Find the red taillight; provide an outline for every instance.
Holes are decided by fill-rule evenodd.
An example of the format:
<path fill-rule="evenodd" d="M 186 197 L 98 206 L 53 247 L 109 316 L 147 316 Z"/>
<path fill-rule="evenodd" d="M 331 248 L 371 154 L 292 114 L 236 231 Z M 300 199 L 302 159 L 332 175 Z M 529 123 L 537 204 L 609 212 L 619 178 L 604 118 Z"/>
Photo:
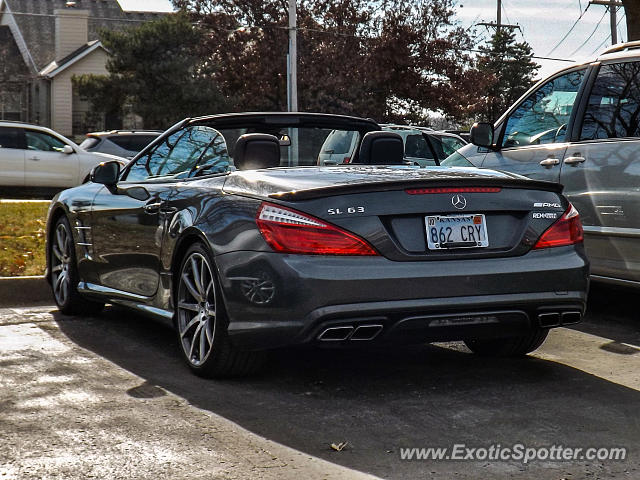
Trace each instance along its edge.
<path fill-rule="evenodd" d="M 435 187 L 433 188 L 424 188 L 406 189 L 405 192 L 411 195 L 431 194 L 452 193 L 497 193 L 501 191 L 501 188 L 497 187 Z"/>
<path fill-rule="evenodd" d="M 357 236 L 340 228 L 308 215 L 291 209 L 268 203 L 263 203 L 260 207 L 256 218 L 256 222 L 261 233 L 266 241 L 274 251 L 284 253 L 326 255 L 378 255 L 376 251 L 365 241 Z"/>
<path fill-rule="evenodd" d="M 569 207 L 562 216 L 562 217 L 552 224 L 541 236 L 533 248 L 538 249 L 563 246 L 579 243 L 583 241 L 583 230 L 578 211 L 570 203 Z"/>

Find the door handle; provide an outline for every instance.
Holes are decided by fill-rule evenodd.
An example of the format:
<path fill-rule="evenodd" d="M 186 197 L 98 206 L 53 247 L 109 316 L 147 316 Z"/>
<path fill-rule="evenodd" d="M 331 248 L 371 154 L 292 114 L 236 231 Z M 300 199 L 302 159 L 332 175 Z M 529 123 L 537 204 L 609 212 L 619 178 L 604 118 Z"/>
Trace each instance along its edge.
<path fill-rule="evenodd" d="M 598 205 L 596 207 L 600 215 L 624 217 L 625 215 L 623 207 L 619 205 Z"/>
<path fill-rule="evenodd" d="M 34 161 L 40 161 L 40 159 L 41 158 L 37 157 L 33 156 L 35 157 L 30 157 L 29 160 Z"/>
<path fill-rule="evenodd" d="M 158 212 L 163 204 L 163 202 L 156 202 L 158 203 L 153 203 L 147 204 L 143 207 L 145 212 L 148 213 L 154 213 Z"/>
<path fill-rule="evenodd" d="M 585 162 L 586 159 L 578 154 L 574 155 L 576 156 L 572 156 L 565 158 L 564 163 L 569 165 L 576 166 L 581 163 Z"/>
<path fill-rule="evenodd" d="M 539 164 L 542 166 L 546 168 L 550 168 L 554 166 L 559 164 L 561 162 L 556 158 L 551 157 L 541 161 Z"/>

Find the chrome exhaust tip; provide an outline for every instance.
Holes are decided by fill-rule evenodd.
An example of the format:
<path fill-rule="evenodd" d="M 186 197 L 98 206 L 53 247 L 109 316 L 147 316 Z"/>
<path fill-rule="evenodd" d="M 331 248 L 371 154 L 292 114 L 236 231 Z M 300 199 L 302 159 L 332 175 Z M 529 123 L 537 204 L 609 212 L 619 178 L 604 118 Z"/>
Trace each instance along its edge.
<path fill-rule="evenodd" d="M 582 318 L 582 313 L 579 311 L 566 311 L 568 312 L 563 312 L 561 316 L 562 324 L 564 325 L 568 325 L 575 324 L 580 322 Z"/>
<path fill-rule="evenodd" d="M 538 314 L 539 323 L 541 327 L 555 327 L 560 325 L 561 320 L 561 316 L 559 312 L 547 312 Z"/>
<path fill-rule="evenodd" d="M 320 341 L 343 341 L 348 339 L 354 330 L 354 326 L 341 326 L 337 327 L 331 327 L 326 329 L 318 335 L 317 339 Z"/>
<path fill-rule="evenodd" d="M 368 341 L 372 340 L 382 331 L 383 327 L 382 325 L 362 325 L 357 327 L 351 336 L 349 340 L 358 341 Z"/>

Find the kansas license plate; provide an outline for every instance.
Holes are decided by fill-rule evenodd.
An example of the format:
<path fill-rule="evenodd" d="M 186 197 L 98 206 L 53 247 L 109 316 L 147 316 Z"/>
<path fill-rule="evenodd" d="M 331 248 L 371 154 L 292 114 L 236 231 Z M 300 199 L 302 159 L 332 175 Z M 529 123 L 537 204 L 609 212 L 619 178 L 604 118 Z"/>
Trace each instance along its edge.
<path fill-rule="evenodd" d="M 471 214 L 467 215 L 448 215 L 426 216 L 426 230 L 428 242 L 428 248 L 431 250 L 465 248 L 477 248 L 488 247 L 489 243 L 485 219 L 485 214 Z"/>

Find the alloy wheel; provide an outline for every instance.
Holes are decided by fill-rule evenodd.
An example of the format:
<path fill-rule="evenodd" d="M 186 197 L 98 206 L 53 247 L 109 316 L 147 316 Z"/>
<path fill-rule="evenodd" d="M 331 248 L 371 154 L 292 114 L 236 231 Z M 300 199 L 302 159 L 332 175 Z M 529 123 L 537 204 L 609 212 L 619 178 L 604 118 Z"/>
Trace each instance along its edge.
<path fill-rule="evenodd" d="M 56 228 L 52 244 L 51 267 L 53 291 L 58 305 L 64 305 L 69 298 L 70 293 L 71 281 L 70 273 L 72 258 L 71 254 L 72 242 L 70 234 L 64 222 L 59 222 Z"/>
<path fill-rule="evenodd" d="M 216 327 L 216 285 L 209 262 L 205 256 L 198 252 L 193 252 L 187 258 L 183 264 L 180 274 L 177 301 L 177 325 L 181 343 L 185 355 L 190 363 L 196 367 L 202 366 L 212 352 Z"/>

